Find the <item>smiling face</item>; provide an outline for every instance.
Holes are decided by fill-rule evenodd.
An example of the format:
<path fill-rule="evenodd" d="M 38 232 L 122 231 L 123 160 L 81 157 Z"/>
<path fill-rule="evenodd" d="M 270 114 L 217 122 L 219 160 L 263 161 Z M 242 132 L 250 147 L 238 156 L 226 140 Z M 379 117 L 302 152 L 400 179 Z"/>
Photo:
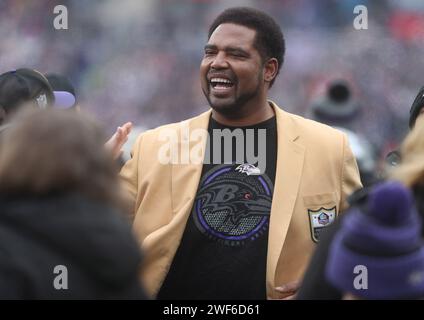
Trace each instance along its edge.
<path fill-rule="evenodd" d="M 229 23 L 225 23 L 218 26 L 212 34 L 206 46 L 204 56 L 200 68 L 200 72 L 202 89 L 210 105 L 216 112 L 228 115 L 242 113 L 244 109 L 259 103 L 266 95 L 264 77 L 264 68 L 262 59 L 258 51 L 254 46 L 256 31 L 243 26 Z"/>

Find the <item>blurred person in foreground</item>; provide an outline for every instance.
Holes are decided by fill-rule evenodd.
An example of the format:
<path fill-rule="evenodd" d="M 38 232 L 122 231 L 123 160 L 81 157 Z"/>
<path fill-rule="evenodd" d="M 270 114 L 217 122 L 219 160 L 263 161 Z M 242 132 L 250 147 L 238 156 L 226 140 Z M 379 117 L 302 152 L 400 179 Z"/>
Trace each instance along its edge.
<path fill-rule="evenodd" d="M 419 215 L 424 218 L 424 130 L 424 117 L 419 116 L 420 112 L 411 112 L 411 118 L 410 122 L 412 129 L 402 144 L 400 152 L 403 160 L 387 174 L 389 178 L 400 181 L 409 188 L 413 193 Z M 321 241 L 312 257 L 311 261 L 305 275 L 297 299 L 341 299 L 343 296 L 343 291 L 336 287 L 327 280 L 324 275 L 326 266 L 328 263 L 329 249 L 334 240 L 336 234 L 342 227 L 344 217 L 331 226 L 323 233 Z M 366 205 L 369 194 L 373 189 L 368 188 L 355 193 L 350 198 L 350 202 L 353 207 Z M 424 228 L 420 233 L 424 235 Z M 413 107 L 417 105 L 414 101 Z"/>
<path fill-rule="evenodd" d="M 110 154 L 104 147 L 104 135 L 96 123 L 78 114 L 54 110 L 26 111 L 14 117 L 13 124 L 4 134 L 0 148 L 0 298 L 7 299 L 142 299 L 144 295 L 138 277 L 141 260 L 140 250 L 132 234 L 130 225 L 121 212 L 129 210 L 119 184 L 116 165 Z M 59 281 L 66 284 L 66 289 L 57 285 L 57 266 L 66 268 L 66 280 Z"/>
<path fill-rule="evenodd" d="M 289 298 L 296 294 L 298 283 L 323 228 L 330 224 L 345 207 L 347 196 L 361 186 L 357 166 L 344 134 L 327 126 L 286 112 L 268 99 L 268 93 L 283 63 L 285 45 L 280 27 L 269 15 L 251 8 L 232 8 L 224 11 L 211 24 L 200 68 L 201 86 L 211 109 L 192 119 L 147 131 L 139 136 L 134 146 L 132 157 L 121 171 L 122 179 L 133 201 L 134 215 L 134 229 L 146 254 L 143 276 L 148 292 L 159 299 L 272 299 Z M 166 161 L 167 153 L 162 151 L 174 142 L 174 147 L 197 155 L 195 160 Z M 213 138 L 237 134 L 243 135 L 243 140 L 232 139 L 222 154 Z M 248 159 L 247 151 L 258 150 L 256 159 Z M 235 153 L 241 145 L 242 151 L 235 158 Z M 255 138 L 248 140 L 249 132 Z M 263 167 L 257 157 L 264 160 Z"/>
<path fill-rule="evenodd" d="M 25 108 L 32 108 L 43 109 L 51 107 L 54 103 L 55 100 L 53 91 L 47 79 L 39 72 L 33 69 L 23 68 L 7 72 L 0 75 L 0 134 L 9 126 L 9 122 L 17 112 Z"/>
<path fill-rule="evenodd" d="M 332 242 L 326 268 L 326 277 L 328 281 L 343 293 L 342 299 L 346 300 L 369 299 L 424 299 L 424 248 L 422 238 L 422 227 L 421 220 L 417 212 L 412 191 L 399 182 L 390 181 L 375 186 L 370 192 L 364 202 L 353 207 L 347 212 L 341 223 L 341 227 Z M 400 179 L 408 179 L 405 174 L 401 174 Z M 416 200 L 423 203 L 422 194 Z"/>

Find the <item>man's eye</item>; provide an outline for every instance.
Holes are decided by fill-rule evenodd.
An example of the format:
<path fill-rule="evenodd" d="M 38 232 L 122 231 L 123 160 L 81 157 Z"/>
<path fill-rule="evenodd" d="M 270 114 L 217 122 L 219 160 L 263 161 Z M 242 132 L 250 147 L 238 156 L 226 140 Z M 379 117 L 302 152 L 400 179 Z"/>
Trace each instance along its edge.
<path fill-rule="evenodd" d="M 205 55 L 208 56 L 215 54 L 214 53 L 214 51 L 205 51 Z"/>
<path fill-rule="evenodd" d="M 245 58 L 245 55 L 241 53 L 233 52 L 235 53 L 231 53 L 231 56 L 238 58 Z"/>

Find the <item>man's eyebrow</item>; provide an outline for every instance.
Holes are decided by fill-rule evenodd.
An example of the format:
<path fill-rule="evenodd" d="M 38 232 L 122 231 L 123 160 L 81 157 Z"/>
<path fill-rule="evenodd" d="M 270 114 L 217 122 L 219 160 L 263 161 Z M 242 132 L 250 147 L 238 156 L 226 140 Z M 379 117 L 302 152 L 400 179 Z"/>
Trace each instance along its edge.
<path fill-rule="evenodd" d="M 212 49 L 216 50 L 217 48 L 217 46 L 215 45 L 207 44 L 206 46 L 205 44 L 204 50 L 211 49 Z"/>
<path fill-rule="evenodd" d="M 250 54 L 246 51 L 240 47 L 233 47 L 229 46 L 231 47 L 225 47 L 224 50 L 226 52 L 234 53 L 238 53 L 242 54 L 246 56 L 250 56 Z M 205 44 L 204 50 L 212 49 L 213 50 L 217 50 L 218 48 L 216 45 L 208 44 L 206 46 Z"/>

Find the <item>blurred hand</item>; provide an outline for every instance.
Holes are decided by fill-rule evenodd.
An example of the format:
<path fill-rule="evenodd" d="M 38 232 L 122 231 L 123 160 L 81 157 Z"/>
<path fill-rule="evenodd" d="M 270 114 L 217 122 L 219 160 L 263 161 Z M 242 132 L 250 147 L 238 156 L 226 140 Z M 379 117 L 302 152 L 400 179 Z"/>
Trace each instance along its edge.
<path fill-rule="evenodd" d="M 122 147 L 128 139 L 128 136 L 131 131 L 132 127 L 132 123 L 131 122 L 127 122 L 122 126 L 118 127 L 116 131 L 110 139 L 105 143 L 105 147 L 109 150 L 110 150 L 112 154 L 114 159 L 118 158 L 122 155 L 123 151 L 122 152 Z"/>
<path fill-rule="evenodd" d="M 278 292 L 279 298 L 277 299 L 282 300 L 291 300 L 295 299 L 298 290 L 300 286 L 300 281 L 294 281 L 285 284 L 281 286 L 274 288 Z"/>

